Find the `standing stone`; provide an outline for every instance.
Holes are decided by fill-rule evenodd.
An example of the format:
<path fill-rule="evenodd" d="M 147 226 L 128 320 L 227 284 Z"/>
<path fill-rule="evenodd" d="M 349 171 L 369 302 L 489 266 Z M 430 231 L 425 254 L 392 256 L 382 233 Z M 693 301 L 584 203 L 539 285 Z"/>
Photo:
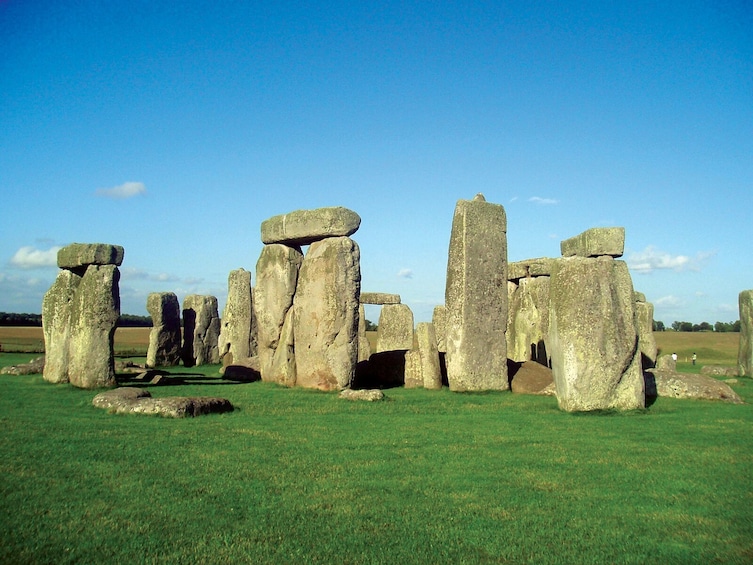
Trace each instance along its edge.
<path fill-rule="evenodd" d="M 275 352 L 278 346 L 283 325 L 287 313 L 292 305 L 303 257 L 300 249 L 281 244 L 265 245 L 256 264 L 256 284 L 254 292 L 254 310 L 257 327 L 257 347 L 262 379 L 268 381 L 273 381 L 270 371 Z"/>
<path fill-rule="evenodd" d="M 250 272 L 240 268 L 229 273 L 228 280 L 228 295 L 221 321 L 221 329 L 218 344 L 219 353 L 222 360 L 228 353 L 235 364 L 242 363 L 256 354 L 256 346 L 254 334 L 253 298 Z"/>
<path fill-rule="evenodd" d="M 404 384 L 404 388 L 420 388 L 424 386 L 424 382 L 420 352 L 417 350 L 412 350 L 405 353 Z"/>
<path fill-rule="evenodd" d="M 377 331 L 376 352 L 379 353 L 389 351 L 406 351 L 412 349 L 413 345 L 413 336 L 414 320 L 412 312 L 407 304 L 386 304 L 381 309 Z"/>
<path fill-rule="evenodd" d="M 438 351 L 441 353 L 446 353 L 446 309 L 444 305 L 438 305 L 433 308 L 432 323 L 434 325 Z"/>
<path fill-rule="evenodd" d="M 371 355 L 371 347 L 366 334 L 366 323 L 365 310 L 362 302 L 359 306 L 358 340 L 358 363 L 368 361 Z"/>
<path fill-rule="evenodd" d="M 549 292 L 550 278 L 546 276 L 532 277 L 520 278 L 517 285 L 510 283 L 509 308 L 507 336 L 507 354 L 510 359 L 517 362 L 523 362 L 532 360 L 548 367 L 548 356 L 546 344 L 549 327 Z"/>
<path fill-rule="evenodd" d="M 636 300 L 635 305 L 635 320 L 639 343 L 639 348 L 641 355 L 641 365 L 644 370 L 650 368 L 654 367 L 656 363 L 658 350 L 653 332 L 653 318 L 654 310 L 653 305 L 645 300 L 645 295 L 636 291 L 635 296 Z"/>
<path fill-rule="evenodd" d="M 341 389 L 349 387 L 354 378 L 358 355 L 358 312 L 360 288 L 360 252 L 356 243 L 348 237 L 335 237 L 312 243 L 302 264 L 294 301 L 294 325 L 297 386 L 326 390 Z"/>
<path fill-rule="evenodd" d="M 220 329 L 217 298 L 213 296 L 195 295 L 189 295 L 184 298 L 183 309 L 184 330 L 183 361 L 185 366 L 190 367 L 195 365 L 214 364 L 219 363 L 219 357 L 218 344 Z"/>
<path fill-rule="evenodd" d="M 296 373 L 295 345 L 294 334 L 294 312 L 295 308 L 293 305 L 287 312 L 282 327 L 278 344 L 274 352 L 270 366 L 267 371 L 267 380 L 286 386 L 291 387 L 296 385 L 297 378 Z"/>
<path fill-rule="evenodd" d="M 550 282 L 550 327 L 548 344 L 559 407 L 569 412 L 611 409 L 627 410 L 645 407 L 644 379 L 642 375 L 635 322 L 633 286 L 627 266 L 624 262 L 606 256 L 595 258 L 572 257 L 556 260 Z"/>
<path fill-rule="evenodd" d="M 116 265 L 89 265 L 80 281 L 72 304 L 70 340 L 68 367 L 69 382 L 76 387 L 89 389 L 116 385 L 114 366 L 114 335 L 120 313 L 119 282 L 119 271 Z"/>
<path fill-rule="evenodd" d="M 743 290 L 739 295 L 740 337 L 738 355 L 738 371 L 741 376 L 746 376 L 753 377 L 753 290 Z"/>
<path fill-rule="evenodd" d="M 177 296 L 171 292 L 163 292 L 161 293 L 150 293 L 147 299 L 147 310 L 152 318 L 152 328 L 150 332 L 146 363 L 147 367 L 168 366 L 174 366 L 179 364 L 181 357 L 181 329 L 180 306 Z"/>
<path fill-rule="evenodd" d="M 506 343 L 507 309 L 507 266 L 506 215 L 502 205 L 487 203 L 480 194 L 473 201 L 459 200 L 455 208 L 448 257 L 446 289 L 446 356 L 447 374 L 450 390 L 458 391 L 508 390 Z"/>
<path fill-rule="evenodd" d="M 75 295 L 81 280 L 80 276 L 68 270 L 61 270 L 53 284 L 44 296 L 42 308 L 43 329 L 45 344 L 45 363 L 43 373 L 44 379 L 52 383 L 69 383 L 68 371 L 72 308 Z"/>
<path fill-rule="evenodd" d="M 432 323 L 420 322 L 416 328 L 416 338 L 420 360 L 423 385 L 426 389 L 434 390 L 442 388 L 442 378 L 440 366 L 439 352 L 437 348 L 435 330 Z"/>
<path fill-rule="evenodd" d="M 350 236 L 358 230 L 361 220 L 360 216 L 354 211 L 341 207 L 330 207 L 311 210 L 300 210 L 266 219 L 261 225 L 261 239 L 264 244 L 282 243 L 293 246 L 306 245 L 329 237 Z"/>

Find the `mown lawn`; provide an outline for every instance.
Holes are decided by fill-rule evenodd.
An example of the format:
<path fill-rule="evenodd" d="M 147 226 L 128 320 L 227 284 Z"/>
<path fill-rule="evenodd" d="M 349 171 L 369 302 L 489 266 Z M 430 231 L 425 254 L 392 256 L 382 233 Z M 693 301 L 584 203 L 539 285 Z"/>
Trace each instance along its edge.
<path fill-rule="evenodd" d="M 199 563 L 753 563 L 753 410 L 750 405 L 659 399 L 648 410 L 623 414 L 570 415 L 557 410 L 556 399 L 507 393 L 463 394 L 390 388 L 385 403 L 351 403 L 331 394 L 259 383 L 231 385 L 217 377 L 217 367 L 202 367 L 182 385 L 149 388 L 153 395 L 221 395 L 237 406 L 233 413 L 182 420 L 114 415 L 90 406 L 94 392 L 45 383 L 40 376 L 0 377 L 0 561 L 7 563 L 91 563 L 96 562 Z M 744 377 L 732 386 L 749 402 L 753 401 L 753 381 Z"/>

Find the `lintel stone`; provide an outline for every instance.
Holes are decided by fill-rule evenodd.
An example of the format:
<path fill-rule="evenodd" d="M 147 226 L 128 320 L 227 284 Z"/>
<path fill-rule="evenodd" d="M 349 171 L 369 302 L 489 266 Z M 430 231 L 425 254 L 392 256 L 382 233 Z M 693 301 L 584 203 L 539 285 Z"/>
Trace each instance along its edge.
<path fill-rule="evenodd" d="M 59 249 L 57 256 L 57 263 L 59 268 L 71 270 L 92 265 L 114 265 L 118 266 L 122 264 L 124 256 L 124 249 L 122 246 L 98 243 L 92 244 L 74 243 Z"/>
<path fill-rule="evenodd" d="M 316 241 L 331 237 L 349 236 L 356 232 L 360 226 L 361 218 L 356 212 L 343 207 L 327 207 L 310 210 L 299 210 L 273 217 L 261 222 L 261 239 L 264 244 L 279 243 L 296 246 L 301 245 L 308 245 Z"/>
<path fill-rule="evenodd" d="M 363 304 L 377 305 L 398 304 L 402 303 L 400 295 L 374 292 L 362 292 L 360 295 L 360 303 Z"/>
<path fill-rule="evenodd" d="M 625 228 L 619 227 L 614 227 L 610 228 L 591 228 L 574 237 L 561 241 L 561 253 L 563 257 L 577 256 L 584 257 L 588 257 L 609 256 L 617 258 L 622 256 L 624 251 L 625 233 Z"/>

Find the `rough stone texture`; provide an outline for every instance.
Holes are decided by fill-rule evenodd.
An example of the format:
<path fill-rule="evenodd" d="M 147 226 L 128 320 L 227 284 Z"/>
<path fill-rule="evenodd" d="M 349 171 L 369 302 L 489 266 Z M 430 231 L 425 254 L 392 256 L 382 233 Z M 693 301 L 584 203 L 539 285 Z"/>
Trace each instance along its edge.
<path fill-rule="evenodd" d="M 633 288 L 627 265 L 610 257 L 586 258 L 572 257 L 555 261 L 550 283 L 550 327 L 548 344 L 559 406 L 567 412 L 610 409 L 628 410 L 645 407 L 644 379 L 642 375 L 635 322 Z"/>
<path fill-rule="evenodd" d="M 560 246 L 562 257 L 568 257 L 572 256 L 587 257 L 609 256 L 617 258 L 622 256 L 624 251 L 625 229 L 621 227 L 614 227 L 612 228 L 591 228 L 574 237 L 562 241 Z"/>
<path fill-rule="evenodd" d="M 116 385 L 114 367 L 114 334 L 120 313 L 119 284 L 119 269 L 114 265 L 92 265 L 88 266 L 77 288 L 71 307 L 68 364 L 68 374 L 69 382 L 76 387 L 90 389 Z"/>
<path fill-rule="evenodd" d="M 446 364 L 449 387 L 454 391 L 508 390 L 506 342 L 507 310 L 507 259 L 506 216 L 503 206 L 475 199 L 473 201 L 459 200 L 455 209 L 449 248 L 445 298 L 446 314 Z"/>
<path fill-rule="evenodd" d="M 413 314 L 409 307 L 405 304 L 386 304 L 381 308 L 377 331 L 376 352 L 380 353 L 388 351 L 406 351 L 412 349 L 413 345 L 413 333 L 414 323 Z"/>
<path fill-rule="evenodd" d="M 405 353 L 404 386 L 406 388 L 420 388 L 424 386 L 424 382 L 421 359 L 421 353 L 417 350 L 412 350 Z"/>
<path fill-rule="evenodd" d="M 650 369 L 649 374 L 654 376 L 655 392 L 649 389 L 654 387 L 647 387 L 647 394 L 662 397 L 693 399 L 718 400 L 738 404 L 744 403 L 738 394 L 725 383 L 705 375 L 679 373 L 675 371 L 662 369 Z"/>
<path fill-rule="evenodd" d="M 86 267 L 90 265 L 110 265 L 121 266 L 124 256 L 124 249 L 122 246 L 98 243 L 92 244 L 74 243 L 60 249 L 57 255 L 57 263 L 59 268 L 70 270 L 78 270 Z"/>
<path fill-rule="evenodd" d="M 339 398 L 349 400 L 358 400 L 371 402 L 384 400 L 385 396 L 381 390 L 375 389 L 370 390 L 366 389 L 359 390 L 345 389 L 340 392 Z"/>
<path fill-rule="evenodd" d="M 701 367 L 700 372 L 701 375 L 710 376 L 714 376 L 735 377 L 739 376 L 739 371 L 737 367 L 733 367 L 716 365 L 705 365 Z"/>
<path fill-rule="evenodd" d="M 639 340 L 639 349 L 641 354 L 642 366 L 644 370 L 655 366 L 657 358 L 658 351 L 653 331 L 653 321 L 654 309 L 652 304 L 645 301 L 645 297 L 640 293 L 635 293 L 637 298 L 643 297 L 643 300 L 636 300 L 635 305 L 635 322 Z"/>
<path fill-rule="evenodd" d="M 550 278 L 543 276 L 532 278 L 520 278 L 518 285 L 508 284 L 508 289 L 512 291 L 509 295 L 507 335 L 507 354 L 508 358 L 518 362 L 532 360 L 544 365 L 548 365 L 548 356 L 546 342 L 548 338 L 549 322 L 549 294 Z"/>
<path fill-rule="evenodd" d="M 435 329 L 432 323 L 420 322 L 416 328 L 416 339 L 420 358 L 422 379 L 424 388 L 432 390 L 442 389 L 442 378 L 440 364 L 439 354 L 436 343 L 436 338 Z"/>
<path fill-rule="evenodd" d="M 360 363 L 368 360 L 371 355 L 371 347 L 368 339 L 366 335 L 366 320 L 364 307 L 362 302 L 359 306 L 358 340 L 358 362 Z"/>
<path fill-rule="evenodd" d="M 740 375 L 753 377 L 753 290 L 745 290 L 739 293 L 739 318 L 741 323 L 740 330 L 740 337 L 738 355 L 738 371 Z"/>
<path fill-rule="evenodd" d="M 195 294 L 186 296 L 183 303 L 184 339 L 182 355 L 184 365 L 188 367 L 196 365 L 215 364 L 220 362 L 218 344 L 220 329 L 217 298 L 213 296 Z"/>
<path fill-rule="evenodd" d="M 665 354 L 658 357 L 657 359 L 655 368 L 658 370 L 666 370 L 675 371 L 676 367 L 676 362 L 672 358 L 671 354 Z"/>
<path fill-rule="evenodd" d="M 271 363 L 268 369 L 267 380 L 286 386 L 292 387 L 296 385 L 296 365 L 295 350 L 294 327 L 294 314 L 295 306 L 291 306 L 286 314 L 281 331 L 278 345 L 274 352 Z"/>
<path fill-rule="evenodd" d="M 377 305 L 396 304 L 401 304 L 401 299 L 400 295 L 383 293 L 369 292 L 362 292 L 360 296 L 360 303 L 363 304 Z"/>
<path fill-rule="evenodd" d="M 446 353 L 446 309 L 444 305 L 439 305 L 434 307 L 432 317 L 432 323 L 434 326 L 437 345 L 437 348 L 440 353 Z"/>
<path fill-rule="evenodd" d="M 228 294 L 221 320 L 221 328 L 218 343 L 220 359 L 229 353 L 236 361 L 256 356 L 256 346 L 254 316 L 253 311 L 253 297 L 250 272 L 240 268 L 229 273 L 228 280 Z"/>
<path fill-rule="evenodd" d="M 551 265 L 552 259 L 548 258 L 534 258 L 508 264 L 508 280 L 516 282 L 520 279 L 530 277 L 550 276 L 551 272 Z"/>
<path fill-rule="evenodd" d="M 297 386 L 327 390 L 347 388 L 354 379 L 358 356 L 358 313 L 361 277 L 360 270 L 360 252 L 357 244 L 348 237 L 335 237 L 312 243 L 301 266 L 294 302 L 293 330 L 295 337 Z"/>
<path fill-rule="evenodd" d="M 45 357 L 41 356 L 34 359 L 29 362 L 11 366 L 7 366 L 0 369 L 0 374 L 17 375 L 26 375 L 43 373 L 45 364 Z"/>
<path fill-rule="evenodd" d="M 548 387 L 554 383 L 552 370 L 545 366 L 533 361 L 525 361 L 516 368 L 511 380 L 511 389 L 513 393 L 530 394 L 542 394 Z"/>
<path fill-rule="evenodd" d="M 46 361 L 43 376 L 46 381 L 53 383 L 69 383 L 68 373 L 69 345 L 71 326 L 72 306 L 76 292 L 82 277 L 68 270 L 62 270 L 58 274 L 54 282 L 44 296 L 42 306 L 42 314 Z"/>
<path fill-rule="evenodd" d="M 350 236 L 358 230 L 361 220 L 360 216 L 354 211 L 341 207 L 330 207 L 311 210 L 300 210 L 272 217 L 262 222 L 261 227 L 261 239 L 264 244 L 281 243 L 289 245 L 307 245 L 326 238 L 342 236 Z"/>
<path fill-rule="evenodd" d="M 180 306 L 177 296 L 171 292 L 162 292 L 160 293 L 150 293 L 147 299 L 147 310 L 152 319 L 152 328 L 150 332 L 146 363 L 147 367 L 166 366 L 174 366 L 179 364 L 181 357 L 181 327 Z"/>
<path fill-rule="evenodd" d="M 292 305 L 303 257 L 300 249 L 280 244 L 265 245 L 256 264 L 256 285 L 254 291 L 254 309 L 257 327 L 257 352 L 260 359 L 262 380 L 272 380 L 270 370 L 274 355 L 279 343 L 282 327 L 287 313 Z"/>
<path fill-rule="evenodd" d="M 229 400 L 221 398 L 209 397 L 173 397 L 153 398 L 149 392 L 143 389 L 130 387 L 121 387 L 96 395 L 91 403 L 96 407 L 106 409 L 111 412 L 123 414 L 128 413 L 134 414 L 157 415 L 174 418 L 192 417 L 214 413 L 220 413 L 232 411 L 233 407 Z"/>

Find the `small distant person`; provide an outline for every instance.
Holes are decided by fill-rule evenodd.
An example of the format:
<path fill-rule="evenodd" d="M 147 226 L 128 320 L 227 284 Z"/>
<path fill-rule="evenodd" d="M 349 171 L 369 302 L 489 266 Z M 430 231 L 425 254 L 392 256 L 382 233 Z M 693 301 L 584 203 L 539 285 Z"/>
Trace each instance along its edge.
<path fill-rule="evenodd" d="M 692 365 L 695 365 L 696 363 L 697 357 L 695 351 L 692 355 Z"/>
<path fill-rule="evenodd" d="M 673 352 L 672 354 L 672 358 L 673 362 L 677 363 L 677 358 L 678 358 L 676 353 Z"/>

